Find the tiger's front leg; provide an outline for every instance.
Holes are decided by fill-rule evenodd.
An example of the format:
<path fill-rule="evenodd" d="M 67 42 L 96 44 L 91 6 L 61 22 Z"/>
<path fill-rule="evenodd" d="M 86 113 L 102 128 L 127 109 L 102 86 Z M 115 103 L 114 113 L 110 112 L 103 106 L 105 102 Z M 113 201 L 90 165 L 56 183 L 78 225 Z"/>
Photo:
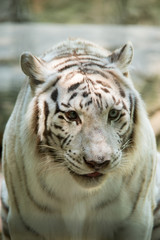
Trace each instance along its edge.
<path fill-rule="evenodd" d="M 152 231 L 153 225 L 153 220 L 151 217 L 147 224 L 145 221 L 147 219 L 144 219 L 144 222 L 139 222 L 134 219 L 135 222 L 127 223 L 125 227 L 121 229 L 117 232 L 115 240 L 151 240 Z"/>
<path fill-rule="evenodd" d="M 30 240 L 28 239 L 35 240 L 43 240 L 44 238 L 37 233 L 33 231 L 33 229 L 28 226 L 23 222 L 22 221 L 19 216 L 13 217 L 14 216 L 10 216 L 8 220 L 8 224 L 9 230 L 11 237 L 10 239 L 15 240 Z M 8 240 L 8 239 L 8 238 L 3 238 L 3 240 Z"/>

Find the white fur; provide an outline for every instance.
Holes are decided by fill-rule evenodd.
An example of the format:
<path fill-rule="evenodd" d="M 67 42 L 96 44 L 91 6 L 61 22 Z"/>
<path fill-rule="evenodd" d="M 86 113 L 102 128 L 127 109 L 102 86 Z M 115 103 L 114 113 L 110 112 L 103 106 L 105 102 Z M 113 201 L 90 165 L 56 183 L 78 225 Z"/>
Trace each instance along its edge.
<path fill-rule="evenodd" d="M 136 96 L 139 102 L 138 109 L 138 123 L 135 125 L 136 141 L 134 148 L 129 151 L 122 167 L 106 171 L 105 179 L 101 184 L 86 188 L 75 181 L 64 165 L 60 164 L 51 165 L 52 159 L 48 156 L 41 157 L 37 152 L 37 137 L 33 132 L 31 125 L 31 120 L 35 110 L 33 109 L 37 95 L 39 98 L 39 106 L 41 110 L 39 120 L 39 130 L 38 134 L 43 141 L 44 121 L 43 103 L 45 99 L 49 99 L 51 94 L 50 87 L 56 79 L 55 70 L 53 74 L 49 71 L 46 82 L 32 92 L 28 83 L 21 90 L 17 103 L 5 130 L 4 139 L 3 165 L 6 181 L 6 186 L 3 186 L 3 193 L 8 189 L 9 199 L 9 213 L 8 218 L 9 230 L 13 240 L 17 240 L 42 239 L 30 231 L 26 231 L 23 221 L 35 231 L 47 240 L 55 239 L 58 240 L 126 240 L 150 240 L 152 231 L 153 221 L 153 215 L 152 211 L 155 206 L 155 186 L 156 150 L 155 138 L 141 100 L 129 79 L 123 75 L 128 69 L 129 60 L 132 56 L 132 48 L 129 43 L 119 59 L 113 66 L 113 70 L 116 75 Z M 83 127 L 72 126 L 72 131 L 76 131 L 77 136 L 81 133 L 86 147 L 85 150 L 89 157 L 94 157 L 100 152 L 104 153 L 108 159 L 114 152 L 116 147 L 118 148 L 114 139 L 112 126 L 105 130 L 106 124 L 106 119 L 100 119 L 98 113 L 93 105 L 88 112 L 90 115 L 86 113 L 81 114 L 84 121 Z M 60 60 L 54 61 L 53 60 L 57 53 L 65 51 L 67 46 L 71 54 L 74 49 L 79 48 L 77 54 L 84 53 L 83 48 L 85 47 L 88 52 L 101 55 L 103 63 L 109 64 L 109 52 L 87 42 L 78 40 L 71 40 L 58 46 L 43 56 L 50 69 L 60 63 Z M 65 82 L 63 76 L 58 84 L 59 89 L 62 88 L 60 96 L 63 101 L 69 96 L 66 92 L 67 87 L 71 82 Z M 142 179 L 144 179 L 144 183 L 136 206 L 132 214 L 132 211 L 136 195 L 139 191 L 139 187 L 142 183 Z M 80 152 L 80 139 L 76 137 L 72 146 L 77 154 Z M 42 211 L 34 206 L 34 201 L 38 202 L 40 206 L 47 206 L 48 210 L 47 212 Z M 25 67 L 25 71 L 29 76 L 31 70 L 26 68 L 24 58 L 21 64 Z M 86 175 L 90 170 L 82 163 L 82 169 Z M 50 190 L 50 194 L 40 187 L 40 182 Z M 72 81 L 79 81 L 83 77 L 77 74 Z M 113 105 L 113 99 L 109 98 L 110 105 Z M 48 107 L 53 108 L 53 104 L 51 101 Z M 53 122 L 52 114 L 48 121 Z M 153 173 L 150 180 L 151 168 Z M 77 108 L 76 101 L 73 106 Z M 18 202 L 18 208 L 17 210 L 16 201 Z M 6 194 L 2 194 L 5 199 Z M 48 168 L 47 163 L 51 164 Z M 129 184 L 130 178 L 133 179 Z M 33 197 L 32 201 L 29 195 Z M 43 93 L 44 89 L 48 90 Z M 32 63 L 34 58 L 32 55 Z M 53 193 L 53 197 L 49 196 Z"/>

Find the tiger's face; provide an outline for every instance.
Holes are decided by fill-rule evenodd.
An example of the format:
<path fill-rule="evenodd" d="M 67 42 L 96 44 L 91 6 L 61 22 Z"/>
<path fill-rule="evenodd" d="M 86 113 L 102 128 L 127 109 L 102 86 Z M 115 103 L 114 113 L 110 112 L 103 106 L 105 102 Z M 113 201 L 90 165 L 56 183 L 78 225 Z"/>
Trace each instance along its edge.
<path fill-rule="evenodd" d="M 108 68 L 108 63 L 100 59 L 96 61 L 96 66 L 92 59 L 85 61 L 85 63 L 79 59 L 78 64 L 76 54 L 76 63 L 71 67 L 67 67 L 61 72 L 62 64 L 57 65 L 57 70 L 54 66 L 54 73 L 59 74 L 52 83 L 53 72 L 48 75 L 44 83 L 41 83 L 39 89 L 35 95 L 36 103 L 36 111 L 38 122 L 36 128 L 36 134 L 39 140 L 38 145 L 42 153 L 48 155 L 53 163 L 62 165 L 71 175 L 77 182 L 83 186 L 88 187 L 99 185 L 105 178 L 107 174 L 122 166 L 127 149 L 133 139 L 134 123 L 135 119 L 136 103 L 135 97 L 130 89 L 130 84 L 127 83 L 127 77 L 122 73 L 114 69 Z"/>

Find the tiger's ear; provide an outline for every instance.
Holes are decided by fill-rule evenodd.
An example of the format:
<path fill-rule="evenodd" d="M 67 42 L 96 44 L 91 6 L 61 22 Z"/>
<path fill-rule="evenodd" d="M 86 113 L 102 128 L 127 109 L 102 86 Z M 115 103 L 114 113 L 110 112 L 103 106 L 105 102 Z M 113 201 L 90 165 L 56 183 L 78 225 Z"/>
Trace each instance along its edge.
<path fill-rule="evenodd" d="M 28 76 L 29 76 L 30 80 L 30 84 L 33 85 L 37 85 L 43 83 L 45 80 L 45 75 L 46 69 L 45 62 L 41 59 L 32 55 L 31 53 L 25 52 L 27 53 L 23 53 L 21 57 L 21 67 L 24 73 Z"/>
<path fill-rule="evenodd" d="M 132 60 L 133 56 L 133 47 L 131 42 L 129 42 L 122 47 L 123 48 L 117 49 L 112 53 L 112 54 L 107 57 L 109 61 L 109 63 L 116 65 L 116 67 L 120 69 L 123 74 L 127 74 L 128 70 L 128 67 Z"/>

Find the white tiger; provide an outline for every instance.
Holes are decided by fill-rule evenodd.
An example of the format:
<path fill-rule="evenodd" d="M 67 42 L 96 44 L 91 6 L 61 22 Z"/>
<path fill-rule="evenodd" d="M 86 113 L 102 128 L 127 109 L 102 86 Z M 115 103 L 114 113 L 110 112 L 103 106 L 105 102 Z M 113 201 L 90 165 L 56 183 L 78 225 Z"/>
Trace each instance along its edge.
<path fill-rule="evenodd" d="M 5 178 L 2 191 L 2 205 L 3 239 L 22 240 L 38 240 L 42 239 L 49 240 L 150 240 L 153 228 L 154 214 L 156 214 L 153 239 L 160 239 L 158 218 L 157 193 L 155 185 L 156 175 L 157 156 L 155 138 L 141 99 L 133 85 L 128 72 L 128 67 L 132 59 L 133 51 L 132 44 L 128 43 L 112 53 L 90 42 L 78 39 L 70 39 L 61 43 L 39 58 L 29 53 L 24 53 L 21 58 L 21 66 L 23 71 L 27 76 L 26 81 L 19 94 L 15 107 L 6 127 L 3 142 L 3 170 Z"/>

